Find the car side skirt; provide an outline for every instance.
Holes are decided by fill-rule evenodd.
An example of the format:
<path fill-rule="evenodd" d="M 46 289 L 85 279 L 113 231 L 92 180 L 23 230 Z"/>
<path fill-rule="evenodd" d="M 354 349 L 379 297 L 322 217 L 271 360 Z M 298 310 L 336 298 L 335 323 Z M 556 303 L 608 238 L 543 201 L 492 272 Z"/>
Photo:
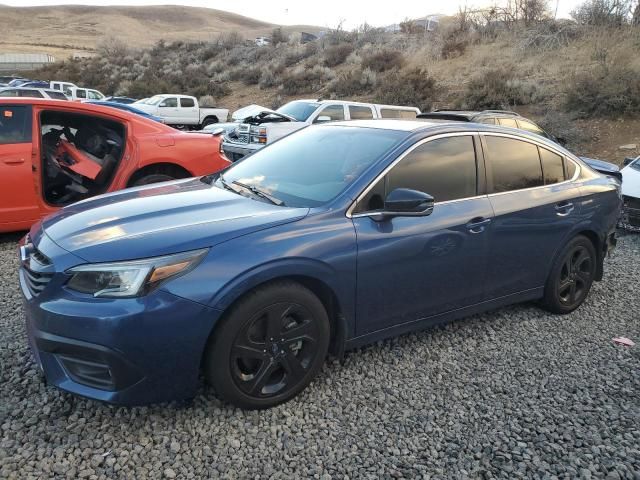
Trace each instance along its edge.
<path fill-rule="evenodd" d="M 401 324 L 347 340 L 344 350 L 350 350 L 381 340 L 412 332 L 426 329 L 433 326 L 447 323 L 465 317 L 501 307 L 517 303 L 540 299 L 544 294 L 544 286 L 482 302 L 469 306 Z"/>

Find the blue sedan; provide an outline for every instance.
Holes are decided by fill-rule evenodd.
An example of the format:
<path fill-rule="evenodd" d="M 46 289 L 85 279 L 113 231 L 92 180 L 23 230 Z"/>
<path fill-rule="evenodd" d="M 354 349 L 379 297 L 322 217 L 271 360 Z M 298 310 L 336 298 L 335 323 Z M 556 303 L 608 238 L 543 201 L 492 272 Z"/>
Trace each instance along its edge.
<path fill-rule="evenodd" d="M 619 181 L 599 173 L 552 141 L 521 131 L 486 125 L 382 120 L 349 122 L 312 126 L 284 138 L 218 174 L 136 188 L 96 197 L 68 206 L 34 226 L 22 242 L 20 275 L 30 347 L 49 382 L 65 391 L 106 402 L 129 405 L 194 397 L 201 373 L 220 398 L 244 408 L 266 408 L 291 399 L 311 383 L 329 353 L 339 356 L 347 349 L 513 303 L 536 300 L 547 310 L 564 315 L 583 304 L 594 281 L 602 279 L 605 256 L 615 243 L 614 230 L 621 206 Z"/>
<path fill-rule="evenodd" d="M 128 104 L 111 101 L 87 101 L 84 103 L 106 106 L 130 112 L 137 114 L 144 117 L 158 122 L 163 123 L 163 121 L 161 118 L 138 109 Z"/>

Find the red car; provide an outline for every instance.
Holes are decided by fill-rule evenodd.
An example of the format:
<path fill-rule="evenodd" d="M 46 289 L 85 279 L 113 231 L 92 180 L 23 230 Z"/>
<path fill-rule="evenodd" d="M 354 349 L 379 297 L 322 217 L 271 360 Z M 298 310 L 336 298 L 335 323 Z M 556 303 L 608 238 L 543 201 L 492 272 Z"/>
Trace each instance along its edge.
<path fill-rule="evenodd" d="M 28 229 L 35 221 L 65 205 L 96 195 L 129 187 L 180 178 L 210 174 L 225 168 L 230 163 L 220 152 L 220 138 L 207 134 L 185 133 L 133 113 L 98 105 L 33 98 L 5 98 L 0 101 L 0 232 Z"/>

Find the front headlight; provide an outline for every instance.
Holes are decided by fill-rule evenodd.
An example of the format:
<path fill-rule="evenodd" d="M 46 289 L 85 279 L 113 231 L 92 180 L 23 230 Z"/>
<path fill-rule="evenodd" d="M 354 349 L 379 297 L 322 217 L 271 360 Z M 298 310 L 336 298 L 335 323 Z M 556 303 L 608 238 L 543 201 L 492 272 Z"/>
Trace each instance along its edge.
<path fill-rule="evenodd" d="M 73 276 L 67 283 L 67 288 L 78 292 L 91 294 L 95 297 L 133 297 L 147 294 L 162 282 L 192 270 L 204 257 L 209 249 L 202 249 L 171 255 L 132 261 L 81 265 L 66 271 Z"/>

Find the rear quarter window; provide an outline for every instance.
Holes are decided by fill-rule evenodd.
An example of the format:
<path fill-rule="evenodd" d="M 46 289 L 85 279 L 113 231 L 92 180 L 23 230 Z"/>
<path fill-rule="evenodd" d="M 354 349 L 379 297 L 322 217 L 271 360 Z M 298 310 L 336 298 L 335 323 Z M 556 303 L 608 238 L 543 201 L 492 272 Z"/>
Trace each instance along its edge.
<path fill-rule="evenodd" d="M 381 108 L 380 110 L 381 118 L 398 119 L 415 119 L 417 115 L 415 111 L 411 110 L 400 109 L 388 108 Z"/>
<path fill-rule="evenodd" d="M 31 108 L 27 106 L 0 106 L 0 144 L 10 144 L 27 143 L 31 142 Z"/>

